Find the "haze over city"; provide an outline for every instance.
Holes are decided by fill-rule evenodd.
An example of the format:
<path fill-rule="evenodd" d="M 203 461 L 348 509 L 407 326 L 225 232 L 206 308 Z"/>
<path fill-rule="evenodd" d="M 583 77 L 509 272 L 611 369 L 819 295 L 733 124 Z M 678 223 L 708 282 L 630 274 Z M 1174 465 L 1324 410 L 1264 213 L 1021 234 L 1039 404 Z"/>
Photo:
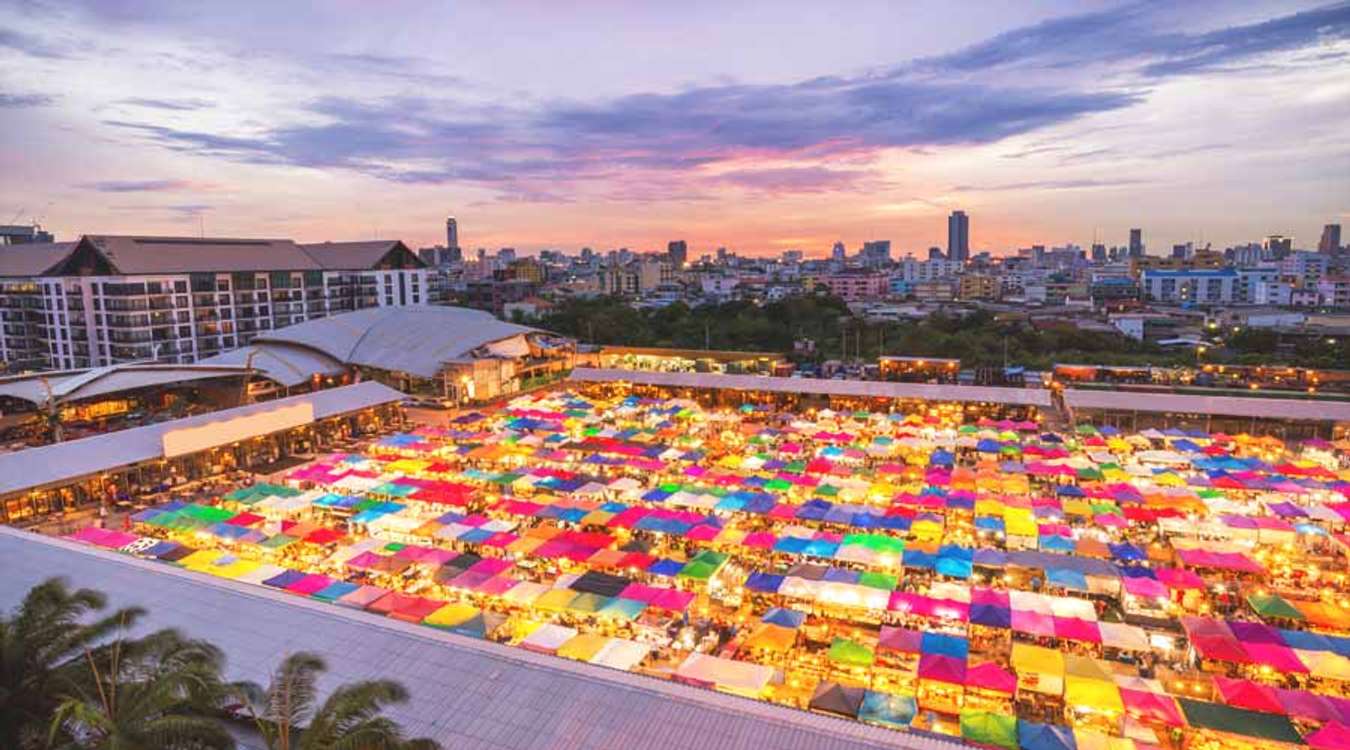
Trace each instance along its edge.
<path fill-rule="evenodd" d="M 4 113 L 0 209 L 69 237 L 88 232 L 292 237 L 303 241 L 391 236 L 416 247 L 440 240 L 445 215 L 459 216 L 466 247 L 661 249 L 674 236 L 701 252 L 721 245 L 751 256 L 795 248 L 823 256 L 835 240 L 891 239 L 900 255 L 943 243 L 946 214 L 960 208 L 974 216 L 971 248 L 1001 253 L 1034 243 L 1125 243 L 1129 227 L 1144 226 L 1151 248 L 1192 241 L 1222 247 L 1280 233 L 1313 246 L 1323 224 L 1350 218 L 1350 5 L 1289 2 L 1182 3 L 850 3 L 846 12 L 831 4 L 774 2 L 729 10 L 719 3 L 638 6 L 625 3 L 520 4 L 506 22 L 494 4 L 330 3 L 309 7 L 271 3 L 187 5 L 172 2 L 52 3 L 0 2 L 0 106 Z"/>

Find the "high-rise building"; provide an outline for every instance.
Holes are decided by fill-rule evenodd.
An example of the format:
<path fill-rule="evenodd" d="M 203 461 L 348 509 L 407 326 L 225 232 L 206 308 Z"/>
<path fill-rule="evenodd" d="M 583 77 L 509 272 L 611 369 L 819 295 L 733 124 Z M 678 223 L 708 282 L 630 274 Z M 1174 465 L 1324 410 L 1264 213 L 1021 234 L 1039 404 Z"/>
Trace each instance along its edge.
<path fill-rule="evenodd" d="M 1279 235 L 1271 235 L 1266 238 L 1266 253 L 1269 258 L 1278 260 L 1288 256 L 1292 251 L 1292 238 Z"/>
<path fill-rule="evenodd" d="M 445 252 L 444 259 L 451 263 L 460 263 L 464 258 L 464 251 L 459 250 L 459 222 L 455 221 L 455 217 L 451 215 L 450 219 L 445 219 Z"/>
<path fill-rule="evenodd" d="M 832 248 L 831 259 L 837 261 L 844 261 L 847 255 L 846 248 L 843 242 L 835 242 Z"/>
<path fill-rule="evenodd" d="M 673 268 L 678 269 L 682 268 L 686 264 L 688 255 L 687 242 L 684 240 L 673 240 L 668 242 L 667 251 L 668 260 Z"/>
<path fill-rule="evenodd" d="M 1129 232 L 1129 247 L 1128 254 L 1130 258 L 1136 258 L 1145 256 L 1145 247 L 1142 238 L 1142 229 L 1138 228 L 1131 228 Z"/>
<path fill-rule="evenodd" d="M 1328 224 L 1324 226 L 1319 243 L 1319 252 L 1324 253 L 1338 253 L 1341 246 L 1341 224 Z"/>
<path fill-rule="evenodd" d="M 951 213 L 948 220 L 948 231 L 947 256 L 951 260 L 963 263 L 969 259 L 969 218 L 964 211 L 957 210 Z"/>
<path fill-rule="evenodd" d="M 29 225 L 0 225 L 0 245 L 29 244 L 39 243 L 46 244 L 54 242 L 54 236 L 50 233 L 45 231 L 37 224 Z"/>
<path fill-rule="evenodd" d="M 940 260 L 944 259 L 944 254 L 941 248 L 936 246 L 928 248 L 928 260 Z"/>
<path fill-rule="evenodd" d="M 884 266 L 890 263 L 891 259 L 891 244 L 889 240 L 878 240 L 865 242 L 861 252 L 864 263 L 869 266 L 876 267 Z"/>
<path fill-rule="evenodd" d="M 1101 263 L 1107 261 L 1107 249 L 1104 243 L 1094 243 L 1091 249 L 1091 258 L 1094 263 Z"/>
<path fill-rule="evenodd" d="M 85 235 L 75 242 L 0 248 L 0 319 L 6 322 L 0 334 L 0 360 L 15 369 L 75 369 L 146 360 L 184 364 L 242 346 L 258 335 L 299 322 L 369 307 L 434 304 L 427 265 L 403 243 L 395 240 L 298 244 L 290 240 Z"/>

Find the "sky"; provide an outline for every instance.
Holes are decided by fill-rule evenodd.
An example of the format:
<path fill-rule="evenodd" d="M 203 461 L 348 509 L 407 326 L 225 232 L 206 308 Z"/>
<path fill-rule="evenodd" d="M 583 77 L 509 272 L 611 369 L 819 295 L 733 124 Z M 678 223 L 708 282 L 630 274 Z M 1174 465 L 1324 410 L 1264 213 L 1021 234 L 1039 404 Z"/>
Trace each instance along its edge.
<path fill-rule="evenodd" d="M 462 247 L 662 250 L 669 239 L 687 239 L 695 256 L 721 246 L 752 256 L 796 249 L 823 256 L 835 241 L 891 240 L 897 257 L 945 244 L 947 213 L 961 208 L 971 216 L 971 246 L 1000 253 L 1035 244 L 1126 245 L 1129 227 L 1141 227 L 1151 253 L 1188 240 L 1221 248 L 1281 233 L 1314 248 L 1324 223 L 1350 223 L 1350 3 L 1322 4 L 1282 0 L 1203 2 L 766 2 L 434 2 L 338 0 L 323 2 L 136 0 L 0 0 L 0 222 L 37 220 L 66 240 L 82 233 L 286 237 L 304 241 L 397 238 L 416 248 L 444 241 L 444 217 L 457 217 Z"/>

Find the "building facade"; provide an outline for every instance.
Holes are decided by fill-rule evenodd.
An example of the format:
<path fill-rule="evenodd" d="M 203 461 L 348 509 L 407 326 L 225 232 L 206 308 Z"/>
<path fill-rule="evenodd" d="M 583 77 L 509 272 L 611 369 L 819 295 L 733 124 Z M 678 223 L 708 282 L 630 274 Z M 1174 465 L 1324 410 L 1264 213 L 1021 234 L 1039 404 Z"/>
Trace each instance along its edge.
<path fill-rule="evenodd" d="M 1238 275 L 1233 269 L 1211 270 L 1160 270 L 1148 269 L 1141 274 L 1141 288 L 1146 298 L 1155 302 L 1186 303 L 1204 305 L 1229 304 L 1233 302 L 1235 291 L 1238 285 Z"/>
<path fill-rule="evenodd" d="M 78 242 L 51 246 L 55 252 L 30 258 L 8 257 L 0 261 L 0 359 L 8 369 L 74 369 L 140 361 L 189 363 L 245 344 L 260 333 L 332 314 L 379 306 L 432 304 L 426 265 L 400 241 L 300 244 L 286 240 L 215 239 L 84 235 Z M 0 250 L 0 255 L 18 255 L 28 248 Z"/>

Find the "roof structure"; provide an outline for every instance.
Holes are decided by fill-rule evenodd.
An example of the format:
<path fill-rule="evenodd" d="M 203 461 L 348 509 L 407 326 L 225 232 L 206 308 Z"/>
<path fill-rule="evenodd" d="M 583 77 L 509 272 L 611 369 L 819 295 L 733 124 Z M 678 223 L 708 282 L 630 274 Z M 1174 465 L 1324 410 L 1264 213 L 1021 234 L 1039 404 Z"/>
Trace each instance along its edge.
<path fill-rule="evenodd" d="M 74 241 L 60 243 L 29 243 L 4 246 L 0 244 L 0 277 L 16 277 L 39 276 L 65 258 L 75 246 Z"/>
<path fill-rule="evenodd" d="M 292 345 L 279 341 L 259 342 L 255 340 L 250 345 L 218 354 L 200 361 L 212 365 L 229 365 L 243 367 L 251 365 L 254 371 L 285 387 L 293 387 L 308 382 L 315 376 L 336 376 L 342 373 L 346 366 L 342 361 L 322 352 L 304 346 Z"/>
<path fill-rule="evenodd" d="M 31 586 L 54 576 L 64 576 L 72 586 L 94 587 L 106 593 L 111 606 L 143 606 L 148 612 L 139 632 L 170 627 L 218 645 L 227 656 L 226 677 L 263 683 L 286 654 L 302 650 L 318 653 L 330 667 L 319 683 L 323 695 L 341 683 L 369 679 L 395 679 L 410 689 L 410 701 L 387 712 L 412 736 L 428 736 L 446 747 L 467 750 L 568 747 L 613 748 L 832 750 L 899 748 L 914 750 L 956 750 L 965 744 L 912 731 L 904 733 L 510 647 L 282 593 L 46 537 L 0 528 L 0 559 L 7 560 L 6 575 L 0 578 L 0 609 L 13 608 Z"/>
<path fill-rule="evenodd" d="M 584 382 L 623 382 L 660 386 L 715 389 L 752 390 L 758 391 L 901 399 L 919 399 L 935 401 L 993 403 L 1048 408 L 1051 404 L 1049 393 L 1041 389 L 984 386 L 973 386 L 804 378 L 788 378 L 747 375 L 725 375 L 702 373 L 640 371 L 594 368 L 575 368 L 570 376 L 572 380 Z"/>
<path fill-rule="evenodd" d="M 265 426 L 269 415 L 291 415 L 287 407 L 302 406 L 311 409 L 313 421 L 384 404 L 400 402 L 404 394 L 381 383 L 368 382 L 320 391 L 64 442 L 0 454 L 0 496 L 40 488 L 142 462 L 165 457 L 165 437 L 172 434 L 203 427 L 217 428 L 218 440 L 211 447 L 269 433 Z M 249 433 L 242 434 L 227 427 L 248 424 Z M 281 430 L 293 425 L 282 422 Z"/>
<path fill-rule="evenodd" d="M 168 237 L 107 235 L 85 235 L 77 242 L 0 246 L 0 277 L 33 277 L 47 275 L 71 275 L 75 270 L 62 268 L 77 260 L 102 261 L 108 273 L 129 274 L 331 270 L 360 270 L 385 265 L 392 268 L 422 268 L 426 264 L 399 240 L 303 244 L 287 239 Z"/>
<path fill-rule="evenodd" d="M 91 369 L 17 375 L 0 378 L 0 396 L 8 396 L 41 405 L 51 396 L 58 404 L 141 388 L 233 376 L 242 376 L 246 369 L 225 364 L 201 365 L 171 365 L 126 363 Z"/>
<path fill-rule="evenodd" d="M 1134 392 L 1071 388 L 1064 391 L 1065 402 L 1071 409 L 1103 409 L 1255 418 L 1342 422 L 1350 421 L 1350 401 L 1284 399 L 1258 397 L 1216 396 Z"/>
<path fill-rule="evenodd" d="M 385 306 L 365 309 L 308 321 L 277 330 L 253 339 L 251 349 L 267 353 L 269 359 L 283 362 L 294 374 L 279 373 L 274 377 L 280 382 L 301 372 L 330 372 L 332 362 L 406 373 L 422 377 L 435 377 L 447 363 L 468 361 L 474 351 L 486 345 L 524 334 L 544 333 L 538 329 L 504 322 L 483 311 L 459 307 L 437 306 Z M 324 355 L 330 362 L 312 358 L 304 362 L 293 353 L 298 347 Z M 237 352 L 206 359 L 204 363 L 242 362 Z M 255 358 L 255 366 L 262 368 L 265 361 Z M 272 370 L 265 370 L 269 377 L 273 377 Z"/>

